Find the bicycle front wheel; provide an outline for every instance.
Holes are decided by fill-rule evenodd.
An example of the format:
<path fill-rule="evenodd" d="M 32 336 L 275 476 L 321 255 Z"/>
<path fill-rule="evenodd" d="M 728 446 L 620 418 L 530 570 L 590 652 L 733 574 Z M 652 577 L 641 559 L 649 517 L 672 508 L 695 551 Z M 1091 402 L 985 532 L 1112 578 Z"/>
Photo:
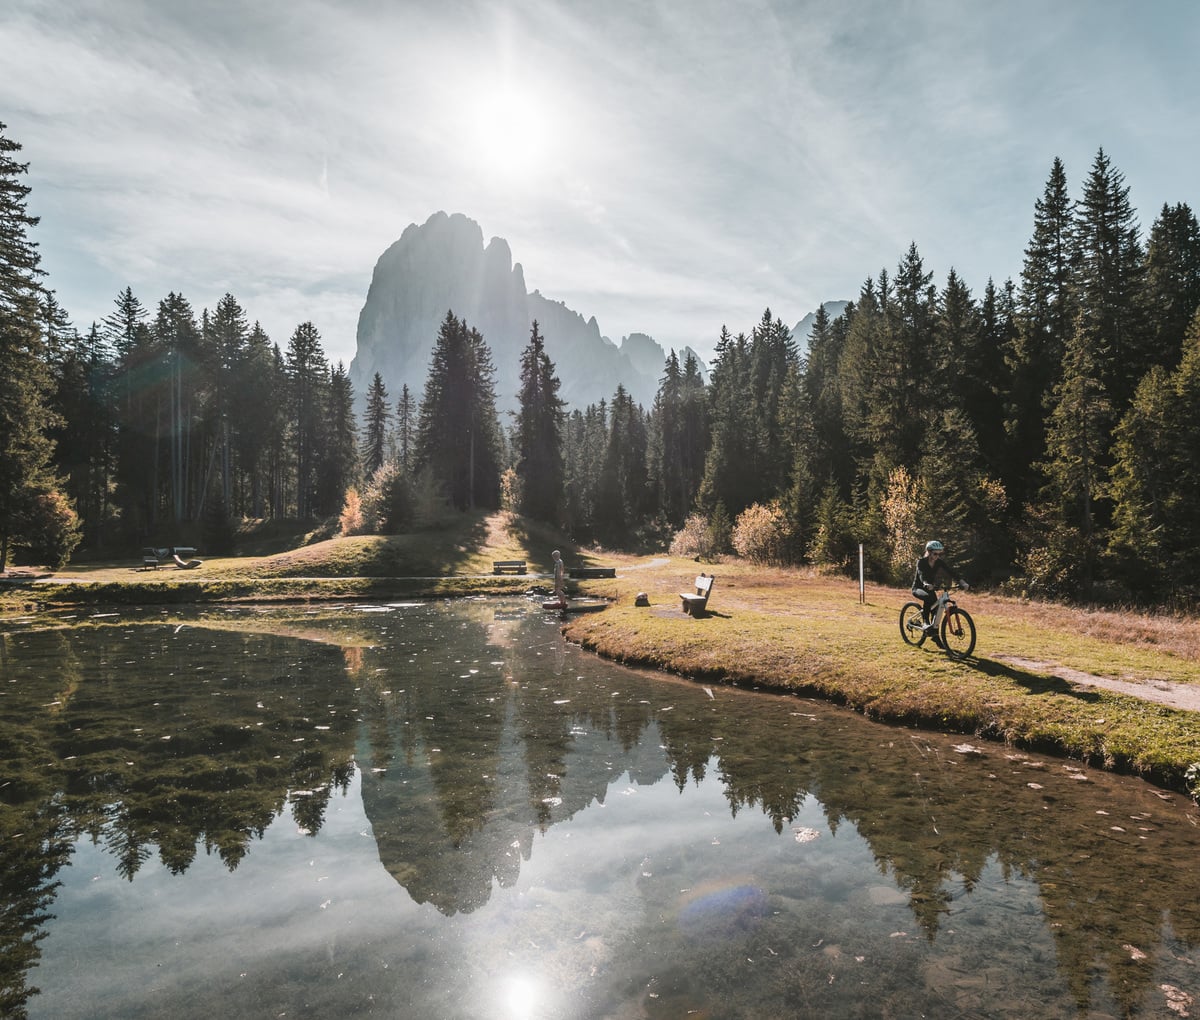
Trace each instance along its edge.
<path fill-rule="evenodd" d="M 909 602 L 902 607 L 899 620 L 899 625 L 902 638 L 907 644 L 918 647 L 924 642 L 927 636 L 923 628 L 922 609 L 921 603 Z"/>
<path fill-rule="evenodd" d="M 974 649 L 976 641 L 976 629 L 969 612 L 954 606 L 945 613 L 940 630 L 940 638 L 948 656 L 953 659 L 959 660 L 970 656 Z"/>

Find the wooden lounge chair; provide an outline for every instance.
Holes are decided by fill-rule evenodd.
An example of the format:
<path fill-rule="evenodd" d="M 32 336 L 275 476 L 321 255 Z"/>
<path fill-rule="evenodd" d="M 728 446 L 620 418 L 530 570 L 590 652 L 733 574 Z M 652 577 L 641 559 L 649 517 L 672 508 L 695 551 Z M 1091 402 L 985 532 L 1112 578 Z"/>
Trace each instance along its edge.
<path fill-rule="evenodd" d="M 173 559 L 176 566 L 181 569 L 193 569 L 202 565 L 202 561 L 198 559 L 184 560 L 176 553 L 172 553 Z"/>

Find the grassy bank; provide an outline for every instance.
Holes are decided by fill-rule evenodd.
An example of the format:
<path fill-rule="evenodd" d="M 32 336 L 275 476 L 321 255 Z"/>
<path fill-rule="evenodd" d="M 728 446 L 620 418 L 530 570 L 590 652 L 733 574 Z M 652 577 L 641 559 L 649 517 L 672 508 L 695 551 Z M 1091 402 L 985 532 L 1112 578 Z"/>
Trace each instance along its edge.
<path fill-rule="evenodd" d="M 863 605 L 855 582 L 792 570 L 768 570 L 734 562 L 703 566 L 684 559 L 584 554 L 563 544 L 567 564 L 601 563 L 617 566 L 617 578 L 572 582 L 572 592 L 612 599 L 607 611 L 568 617 L 567 637 L 614 660 L 662 669 L 708 683 L 729 683 L 788 691 L 835 701 L 879 720 L 946 729 L 1138 774 L 1167 787 L 1196 792 L 1187 770 L 1200 760 L 1200 714 L 1073 682 L 1074 671 L 1103 678 L 1184 685 L 1200 697 L 1200 620 L 1093 612 L 970 593 L 960 600 L 976 619 L 980 637 L 973 659 L 955 664 L 929 643 L 918 650 L 902 643 L 896 619 L 908 592 L 868 584 Z M 503 516 L 464 516 L 445 529 L 416 536 L 341 538 L 276 555 L 207 560 L 196 570 L 142 571 L 128 561 L 63 571 L 50 582 L 7 584 L 0 594 L 0 607 L 12 612 L 72 605 L 231 601 L 372 599 L 520 593 L 547 579 L 556 536 Z M 678 592 L 687 590 L 699 569 L 717 574 L 708 615 L 695 619 L 680 612 Z M 526 559 L 531 576 L 492 576 L 493 559 Z M 639 591 L 648 595 L 650 606 L 635 606 Z"/>

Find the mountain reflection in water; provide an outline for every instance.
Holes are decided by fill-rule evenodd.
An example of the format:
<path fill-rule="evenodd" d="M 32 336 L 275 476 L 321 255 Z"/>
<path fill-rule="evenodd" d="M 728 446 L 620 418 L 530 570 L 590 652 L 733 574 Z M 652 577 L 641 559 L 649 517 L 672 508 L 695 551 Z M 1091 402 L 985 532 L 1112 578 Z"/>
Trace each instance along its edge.
<path fill-rule="evenodd" d="M 452 603 L 103 614 L 50 627 L 35 619 L 0 631 L 0 890 L 0 1013 L 7 1016 L 324 1016 L 376 1011 L 387 1016 L 910 1016 L 1180 1016 L 1200 1012 L 1200 888 L 1196 805 L 1138 782 L 959 738 L 883 727 L 815 702 L 692 684 L 613 665 L 571 648 L 536 606 L 514 599 Z"/>

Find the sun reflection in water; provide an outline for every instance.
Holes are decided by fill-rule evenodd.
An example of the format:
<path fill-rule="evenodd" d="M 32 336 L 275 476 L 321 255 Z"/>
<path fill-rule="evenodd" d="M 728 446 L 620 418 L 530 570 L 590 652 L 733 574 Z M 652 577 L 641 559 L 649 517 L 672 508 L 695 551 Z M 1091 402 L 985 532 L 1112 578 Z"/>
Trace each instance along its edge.
<path fill-rule="evenodd" d="M 532 1020 L 537 1014 L 538 1007 L 544 1004 L 544 995 L 538 979 L 526 974 L 515 974 L 509 976 L 506 982 L 504 999 L 507 1009 L 505 1016 L 508 1020 Z"/>

